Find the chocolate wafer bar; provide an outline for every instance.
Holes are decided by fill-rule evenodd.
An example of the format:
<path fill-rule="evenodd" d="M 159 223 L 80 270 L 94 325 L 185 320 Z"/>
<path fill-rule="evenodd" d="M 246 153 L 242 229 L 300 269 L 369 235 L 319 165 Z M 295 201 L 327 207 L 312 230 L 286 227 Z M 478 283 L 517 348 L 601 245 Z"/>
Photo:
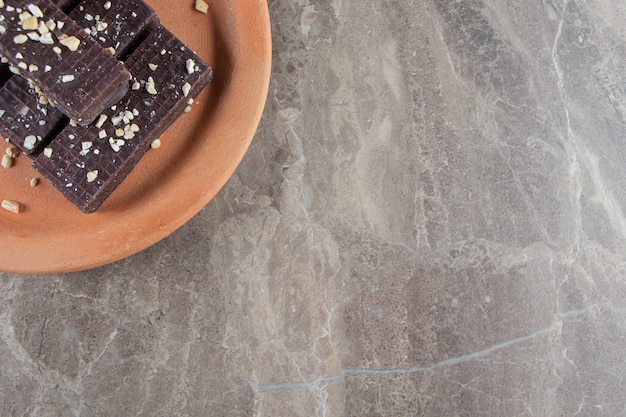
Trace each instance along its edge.
<path fill-rule="evenodd" d="M 119 61 L 103 48 L 77 24 L 49 0 L 33 0 L 29 2 L 14 0 L 5 0 L 4 5 L 0 7 L 0 15 L 3 19 L 0 25 L 0 54 L 4 57 L 27 78 L 33 82 L 49 100 L 55 104 L 64 114 L 82 124 L 87 124 L 97 117 L 104 108 L 120 99 L 127 91 L 130 74 Z"/>
<path fill-rule="evenodd" d="M 117 0 L 113 1 L 91 0 L 83 0 L 69 13 L 69 17 L 91 34 L 94 39 L 104 48 L 111 51 L 116 57 L 124 56 L 128 50 L 140 42 L 143 35 L 147 30 L 158 23 L 158 17 L 153 9 L 141 0 Z"/>
<path fill-rule="evenodd" d="M 133 76 L 131 89 L 116 105 L 104 111 L 97 121 L 89 126 L 67 126 L 34 161 L 33 166 L 73 203 L 85 213 L 94 212 L 126 177 L 150 147 L 151 142 L 162 134 L 183 112 L 190 102 L 212 78 L 212 69 L 165 28 L 158 25 L 130 55 L 126 62 L 126 66 Z"/>
<path fill-rule="evenodd" d="M 9 69 L 9 65 L 6 61 L 6 59 L 2 59 L 3 62 L 0 62 L 0 85 L 3 85 L 12 75 Z M 67 12 L 77 0 L 52 0 L 54 4 L 62 10 Z"/>
<path fill-rule="evenodd" d="M 66 123 L 64 116 L 58 109 L 47 104 L 44 98 L 37 94 L 34 87 L 30 85 L 28 81 L 20 76 L 13 76 L 0 90 L 0 132 L 5 139 L 9 141 L 22 152 L 28 155 L 32 155 L 38 152 Z"/>
<path fill-rule="evenodd" d="M 0 90 L 0 112 L 5 111 L 0 119 L 0 133 L 22 152 L 28 155 L 37 155 L 58 130 L 66 121 L 61 112 L 53 106 L 47 105 L 23 77 L 13 77 Z M 109 2 L 94 0 L 83 0 L 68 14 L 76 23 L 87 30 L 103 47 L 114 49 L 117 58 L 141 39 L 145 31 L 158 23 L 158 18 L 154 10 L 142 1 L 134 0 L 120 0 Z"/>

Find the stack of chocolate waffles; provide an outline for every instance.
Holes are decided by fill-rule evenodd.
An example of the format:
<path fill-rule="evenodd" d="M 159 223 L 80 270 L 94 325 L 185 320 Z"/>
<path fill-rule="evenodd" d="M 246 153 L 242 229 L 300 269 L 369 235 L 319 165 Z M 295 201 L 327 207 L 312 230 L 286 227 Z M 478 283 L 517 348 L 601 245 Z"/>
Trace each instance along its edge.
<path fill-rule="evenodd" d="M 140 0 L 0 0 L 0 54 L 4 63 L 0 68 L 0 134 L 22 152 L 33 159 L 33 166 L 69 200 L 86 213 L 96 211 L 130 172 L 155 141 L 189 106 L 200 92 L 212 79 L 212 69 L 161 24 L 153 9 Z"/>

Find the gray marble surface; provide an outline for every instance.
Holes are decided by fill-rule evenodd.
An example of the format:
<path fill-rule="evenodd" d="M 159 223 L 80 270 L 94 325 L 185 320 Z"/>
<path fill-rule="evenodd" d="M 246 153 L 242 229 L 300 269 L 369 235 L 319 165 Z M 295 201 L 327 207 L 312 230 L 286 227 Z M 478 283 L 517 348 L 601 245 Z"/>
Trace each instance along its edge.
<path fill-rule="evenodd" d="M 626 407 L 626 3 L 621 0 L 520 1 L 516 0 L 270 0 L 275 61 L 267 105 L 256 137 L 240 167 L 219 195 L 197 216 L 167 239 L 131 258 L 91 271 L 44 278 L 0 274 L 0 416 L 625 416 Z"/>

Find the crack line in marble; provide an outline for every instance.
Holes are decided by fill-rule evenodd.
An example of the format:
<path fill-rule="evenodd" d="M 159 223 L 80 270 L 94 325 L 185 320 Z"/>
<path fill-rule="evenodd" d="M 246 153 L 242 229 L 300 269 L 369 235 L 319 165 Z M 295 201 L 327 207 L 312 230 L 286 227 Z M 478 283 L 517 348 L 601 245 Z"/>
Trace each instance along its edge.
<path fill-rule="evenodd" d="M 300 390 L 309 389 L 324 384 L 339 381 L 352 376 L 389 376 L 430 371 L 441 368 L 453 366 L 487 356 L 493 353 L 534 339 L 551 333 L 562 325 L 562 320 L 567 318 L 578 317 L 590 314 L 593 310 L 608 310 L 617 313 L 626 314 L 626 308 L 613 306 L 609 301 L 595 303 L 583 309 L 567 311 L 558 315 L 558 320 L 548 328 L 536 331 L 528 335 L 497 344 L 484 350 L 441 361 L 432 365 L 425 365 L 406 368 L 398 368 L 385 370 L 373 369 L 345 369 L 335 375 L 324 377 L 319 377 L 308 381 L 273 384 L 260 384 L 252 379 L 249 383 L 254 393 L 259 394 L 288 390 Z"/>
<path fill-rule="evenodd" d="M 42 373 L 41 365 L 40 360 L 42 356 L 43 352 L 43 348 L 45 337 L 45 330 L 48 318 L 46 315 L 44 318 L 44 320 L 40 330 L 40 338 L 38 351 L 37 358 L 36 362 L 39 373 Z"/>
<path fill-rule="evenodd" d="M 582 186 L 580 176 L 581 176 L 578 156 L 580 152 L 577 147 L 576 136 L 572 127 L 570 111 L 568 105 L 567 95 L 565 89 L 565 81 L 558 54 L 559 43 L 562 36 L 562 30 L 569 1 L 564 2 L 554 41 L 551 54 L 554 68 L 556 73 L 558 92 L 563 103 L 563 109 L 565 118 L 567 137 L 567 141 L 563 143 L 568 159 L 570 177 L 574 195 L 572 203 L 576 210 L 577 215 L 575 220 L 576 224 L 575 233 L 573 237 L 573 245 L 571 249 L 570 265 L 573 265 L 580 251 L 582 223 L 581 206 Z"/>
<path fill-rule="evenodd" d="M 119 328 L 119 324 L 118 323 L 118 327 L 115 328 L 113 332 L 110 333 L 109 338 L 106 343 L 104 347 L 98 355 L 92 362 L 93 365 L 93 363 L 97 363 L 100 359 L 107 351 L 114 341 L 119 334 L 118 330 Z"/>

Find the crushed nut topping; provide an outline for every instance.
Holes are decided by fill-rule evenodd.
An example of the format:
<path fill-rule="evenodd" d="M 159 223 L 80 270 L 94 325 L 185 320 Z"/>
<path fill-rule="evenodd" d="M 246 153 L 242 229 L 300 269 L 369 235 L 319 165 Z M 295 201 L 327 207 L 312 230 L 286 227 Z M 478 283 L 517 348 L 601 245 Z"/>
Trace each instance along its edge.
<path fill-rule="evenodd" d="M 6 149 L 6 154 L 12 158 L 17 158 L 17 157 L 19 154 L 18 148 L 10 147 Z"/>
<path fill-rule="evenodd" d="M 154 95 L 158 94 L 158 93 L 155 87 L 155 83 L 153 78 L 152 77 L 148 77 L 148 79 L 146 83 L 146 90 L 149 94 Z"/>
<path fill-rule="evenodd" d="M 2 163 L 0 163 L 3 168 L 9 168 L 13 165 L 13 161 L 14 161 L 12 157 L 6 154 L 5 153 L 2 157 L 1 162 Z"/>
<path fill-rule="evenodd" d="M 92 170 L 87 173 L 87 181 L 90 183 L 94 181 L 97 178 L 98 174 L 98 170 Z"/>
<path fill-rule="evenodd" d="M 23 144 L 26 149 L 30 150 L 34 149 L 35 145 L 37 142 L 37 137 L 33 135 L 29 135 L 24 138 L 24 142 Z"/>
<path fill-rule="evenodd" d="M 151 147 L 152 149 L 156 149 L 160 148 L 161 144 L 162 144 L 160 139 L 156 139 L 151 142 Z"/>
<path fill-rule="evenodd" d="M 3 209 L 13 213 L 18 214 L 20 211 L 20 205 L 18 202 L 11 200 L 2 200 L 1 206 Z"/>
<path fill-rule="evenodd" d="M 77 51 L 80 45 L 80 40 L 74 36 L 61 35 L 60 37 L 59 35 L 59 43 L 60 43 L 66 47 L 71 51 Z"/>
<path fill-rule="evenodd" d="M 200 12 L 205 14 L 208 12 L 209 6 L 207 2 L 203 0 L 196 0 L 195 3 L 195 9 Z"/>

